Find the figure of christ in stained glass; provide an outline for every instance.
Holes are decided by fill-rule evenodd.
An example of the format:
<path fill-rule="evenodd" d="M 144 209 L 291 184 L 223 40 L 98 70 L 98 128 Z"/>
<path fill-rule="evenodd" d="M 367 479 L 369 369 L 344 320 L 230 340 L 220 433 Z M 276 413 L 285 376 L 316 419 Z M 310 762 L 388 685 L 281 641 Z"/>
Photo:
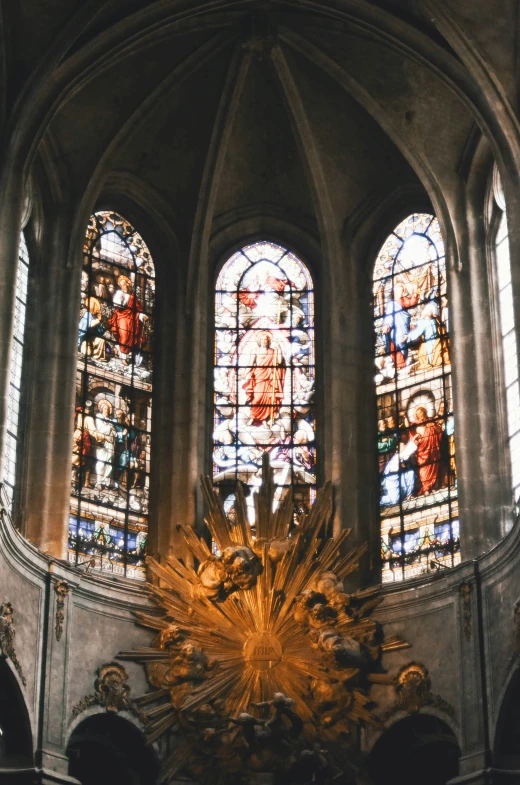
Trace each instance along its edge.
<path fill-rule="evenodd" d="M 457 494 L 446 271 L 442 239 L 437 220 L 432 215 L 416 214 L 404 220 L 385 242 L 376 262 L 374 277 L 374 302 L 376 345 L 376 388 L 378 403 L 378 451 L 382 529 L 383 581 L 397 580 L 455 564 L 460 560 L 457 512 Z"/>
<path fill-rule="evenodd" d="M 268 451 L 280 500 L 284 488 L 292 485 L 297 503 L 303 509 L 308 505 L 315 482 L 315 429 L 313 408 L 314 376 L 313 290 L 309 273 L 301 261 L 284 249 L 271 243 L 258 243 L 238 251 L 224 266 L 217 281 L 215 324 L 215 425 L 213 437 L 213 472 L 215 484 L 220 487 L 225 499 L 230 498 L 237 479 L 245 483 L 250 522 L 254 523 L 254 489 L 260 485 L 262 455 Z"/>
<path fill-rule="evenodd" d="M 78 366 L 72 464 L 72 486 L 69 549 L 70 560 L 76 562 L 91 559 L 95 567 L 118 574 L 143 578 L 148 508 L 150 457 L 154 272 L 152 260 L 144 242 L 125 219 L 110 211 L 92 216 L 87 233 L 82 274 L 80 318 L 78 328 Z"/>

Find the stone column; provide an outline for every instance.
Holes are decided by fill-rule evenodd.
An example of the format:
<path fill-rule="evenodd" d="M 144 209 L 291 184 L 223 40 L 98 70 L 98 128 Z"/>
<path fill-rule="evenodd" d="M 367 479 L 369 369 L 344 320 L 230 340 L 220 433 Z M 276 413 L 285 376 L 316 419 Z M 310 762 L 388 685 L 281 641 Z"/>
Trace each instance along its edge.
<path fill-rule="evenodd" d="M 25 449 L 25 495 L 21 500 L 22 508 L 23 533 L 37 547 L 57 558 L 66 558 L 69 505 L 71 486 L 71 452 L 73 425 L 77 335 L 80 301 L 81 248 L 75 249 L 74 257 L 69 259 L 69 230 L 72 223 L 69 211 L 57 212 L 45 216 L 37 275 L 38 299 L 34 333 L 29 336 L 31 357 L 28 377 L 27 418 Z"/>
<path fill-rule="evenodd" d="M 466 555 L 476 556 L 481 552 L 487 552 L 501 539 L 511 518 L 511 485 L 508 452 L 507 428 L 503 428 L 505 409 L 505 390 L 498 389 L 497 380 L 503 379 L 503 370 L 499 365 L 501 352 L 500 341 L 500 324 L 498 310 L 498 293 L 490 285 L 493 260 L 483 221 L 483 211 L 486 197 L 485 180 L 475 185 L 468 183 L 467 224 L 467 259 L 471 284 L 471 300 L 473 313 L 474 367 L 474 391 L 466 401 L 465 407 L 473 411 L 472 421 L 469 437 L 475 448 L 479 462 L 479 477 L 482 484 L 482 509 L 479 517 L 480 527 L 477 538 L 472 530 L 473 552 Z M 480 173 L 476 172 L 473 179 L 483 179 Z"/>
<path fill-rule="evenodd" d="M 189 398 L 188 389 L 189 377 L 186 369 L 189 332 L 184 310 L 181 285 L 171 271 L 156 265 L 157 290 L 156 295 L 152 431 L 152 452 L 148 554 L 162 560 L 174 549 L 177 556 L 185 546 L 177 528 L 179 524 L 191 524 L 185 507 L 190 495 L 187 474 L 187 427 L 189 419 L 186 411 Z"/>
<path fill-rule="evenodd" d="M 376 466 L 376 416 L 374 370 L 374 349 L 372 312 L 364 268 L 352 252 L 350 240 L 344 243 L 343 258 L 331 261 L 331 276 L 333 292 L 330 297 L 324 296 L 321 304 L 324 332 L 324 364 L 331 363 L 327 372 L 331 378 L 330 392 L 324 396 L 323 409 L 331 408 L 331 423 L 330 436 L 331 476 L 336 486 L 334 524 L 335 536 L 341 529 L 352 528 L 348 543 L 349 548 L 369 543 L 367 555 L 362 559 L 360 568 L 352 577 L 352 587 L 380 580 L 380 540 L 378 510 L 378 480 Z M 324 389 L 328 390 L 327 380 L 324 378 Z"/>
<path fill-rule="evenodd" d="M 450 322 L 453 395 L 456 427 L 455 436 L 457 467 L 457 484 L 461 525 L 461 555 L 463 561 L 473 558 L 485 551 L 487 541 L 484 536 L 481 523 L 482 495 L 482 482 L 480 474 L 480 433 L 478 417 L 476 413 L 478 405 L 478 392 L 475 381 L 475 327 L 473 321 L 471 302 L 471 278 L 466 258 L 462 260 L 460 270 L 447 253 L 448 289 Z"/>

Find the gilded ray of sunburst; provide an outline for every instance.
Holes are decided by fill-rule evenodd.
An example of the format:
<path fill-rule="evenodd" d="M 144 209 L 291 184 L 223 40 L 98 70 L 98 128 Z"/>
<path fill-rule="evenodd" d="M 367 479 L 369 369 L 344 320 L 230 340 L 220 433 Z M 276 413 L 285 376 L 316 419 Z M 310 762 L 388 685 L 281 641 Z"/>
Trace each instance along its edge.
<path fill-rule="evenodd" d="M 173 555 L 163 565 L 150 558 L 147 564 L 156 581 L 149 588 L 164 615 L 136 614 L 140 623 L 159 632 L 152 647 L 120 653 L 119 657 L 146 663 L 150 683 L 157 689 L 137 700 L 145 718 L 150 742 L 172 728 L 189 727 L 192 718 L 198 725 L 209 710 L 209 724 L 216 706 L 220 717 L 233 717 L 258 703 L 266 702 L 276 693 L 283 693 L 294 700 L 308 739 L 331 740 L 349 731 L 350 722 L 376 722 L 368 692 L 370 683 L 393 683 L 380 665 L 381 652 L 409 645 L 398 638 L 383 640 L 380 627 L 370 616 L 379 601 L 376 588 L 344 595 L 342 583 L 357 567 L 367 545 L 347 550 L 346 543 L 350 530 L 343 531 L 337 538 L 324 539 L 331 510 L 331 488 L 329 483 L 318 493 L 315 504 L 301 523 L 294 527 L 292 494 L 289 489 L 277 509 L 273 511 L 274 483 L 266 455 L 263 465 L 263 483 L 256 497 L 256 532 L 248 522 L 242 485 L 236 485 L 236 522 L 227 518 L 220 499 L 206 476 L 201 481 L 209 511 L 206 520 L 219 553 L 217 557 L 190 526 L 182 527 L 186 543 L 199 568 L 188 567 Z M 181 768 L 183 756 L 177 749 L 174 770 Z"/>

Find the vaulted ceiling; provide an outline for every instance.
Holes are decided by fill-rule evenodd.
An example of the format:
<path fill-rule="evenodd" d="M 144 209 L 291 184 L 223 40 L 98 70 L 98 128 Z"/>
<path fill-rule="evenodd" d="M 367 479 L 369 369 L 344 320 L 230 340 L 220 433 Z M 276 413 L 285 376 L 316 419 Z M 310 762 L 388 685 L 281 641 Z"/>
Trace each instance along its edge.
<path fill-rule="evenodd" d="M 3 109 L 7 140 L 25 161 L 38 155 L 38 149 L 59 168 L 63 190 L 79 199 L 86 195 L 94 203 L 112 172 L 125 173 L 167 205 L 181 245 L 188 246 L 202 197 L 212 221 L 254 210 L 278 211 L 318 235 L 327 208 L 341 224 L 365 204 L 376 203 L 397 187 L 422 185 L 435 201 L 435 194 L 452 192 L 476 136 L 489 131 L 494 119 L 493 84 L 506 105 L 516 107 L 516 62 L 517 4 L 511 0 L 477 3 L 466 0 L 389 0 L 377 2 L 362 0 L 162 0 L 147 3 L 137 0 L 20 0 L 3 7 L 4 52 Z M 326 206 L 319 196 L 320 187 L 327 192 Z"/>

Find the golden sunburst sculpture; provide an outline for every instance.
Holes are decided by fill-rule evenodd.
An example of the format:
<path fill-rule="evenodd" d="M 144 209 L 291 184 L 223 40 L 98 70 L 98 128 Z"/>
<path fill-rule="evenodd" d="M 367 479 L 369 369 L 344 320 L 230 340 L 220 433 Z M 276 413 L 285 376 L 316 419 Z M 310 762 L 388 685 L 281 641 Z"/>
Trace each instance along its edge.
<path fill-rule="evenodd" d="M 163 615 L 136 613 L 139 623 L 158 631 L 151 647 L 120 653 L 118 658 L 144 662 L 153 691 L 137 699 L 151 743 L 174 728 L 182 739 L 164 765 L 164 783 L 181 771 L 201 779 L 211 758 L 211 782 L 246 782 L 248 771 L 271 771 L 297 764 L 291 749 L 299 748 L 299 756 L 314 756 L 315 768 L 326 770 L 324 751 L 315 746 L 347 738 L 356 723 L 379 724 L 369 694 L 371 683 L 394 684 L 381 665 L 382 652 L 410 645 L 396 637 L 385 640 L 381 626 L 371 616 L 380 600 L 377 587 L 345 594 L 342 581 L 356 569 L 367 545 L 347 550 L 348 529 L 335 538 L 325 538 L 331 511 L 331 484 L 321 490 L 311 511 L 295 526 L 292 494 L 289 489 L 275 511 L 273 475 L 266 455 L 262 470 L 262 486 L 255 497 L 256 527 L 254 534 L 248 521 L 242 485 L 237 483 L 234 521 L 229 520 L 209 478 L 202 478 L 202 486 L 209 509 L 206 521 L 217 549 L 216 555 L 191 526 L 182 526 L 185 542 L 199 568 L 188 566 L 172 555 L 165 566 L 150 558 L 147 565 L 157 582 L 149 588 Z"/>

